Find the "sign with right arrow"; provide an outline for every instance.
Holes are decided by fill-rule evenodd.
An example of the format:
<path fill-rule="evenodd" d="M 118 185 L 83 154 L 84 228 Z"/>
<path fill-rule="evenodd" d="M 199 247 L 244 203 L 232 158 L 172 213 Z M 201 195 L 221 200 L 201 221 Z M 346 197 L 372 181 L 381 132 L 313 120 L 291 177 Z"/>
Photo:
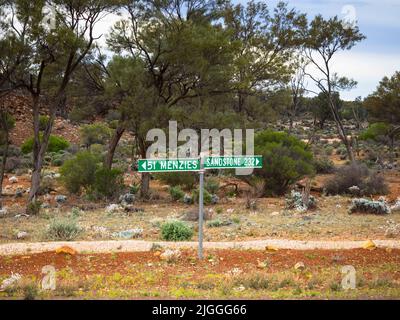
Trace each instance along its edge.
<path fill-rule="evenodd" d="M 215 156 L 205 157 L 204 162 L 204 169 L 221 169 L 242 168 L 262 168 L 262 156 L 257 156 L 259 155 L 253 156 L 249 155 L 237 156 L 234 155 L 230 156 Z"/>

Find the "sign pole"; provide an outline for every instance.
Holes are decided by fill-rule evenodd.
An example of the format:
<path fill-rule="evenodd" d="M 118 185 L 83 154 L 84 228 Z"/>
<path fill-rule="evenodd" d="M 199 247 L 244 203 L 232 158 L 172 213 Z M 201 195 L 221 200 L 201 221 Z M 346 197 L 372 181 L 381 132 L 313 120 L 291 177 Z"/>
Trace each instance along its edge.
<path fill-rule="evenodd" d="M 203 230 L 204 210 L 203 206 L 204 198 L 204 175 L 203 158 L 201 158 L 200 161 L 200 168 L 199 175 L 200 179 L 199 194 L 199 216 L 198 235 L 199 239 L 198 252 L 198 257 L 201 261 L 203 258 Z"/>

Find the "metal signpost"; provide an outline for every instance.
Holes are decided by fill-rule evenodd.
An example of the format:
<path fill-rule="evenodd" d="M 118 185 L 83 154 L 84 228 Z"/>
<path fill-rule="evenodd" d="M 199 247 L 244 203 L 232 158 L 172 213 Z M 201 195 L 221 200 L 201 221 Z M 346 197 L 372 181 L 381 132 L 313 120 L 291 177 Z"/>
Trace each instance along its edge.
<path fill-rule="evenodd" d="M 203 259 L 203 231 L 204 209 L 204 174 L 206 169 L 215 169 L 258 168 L 262 168 L 262 156 L 255 156 L 247 155 L 239 156 L 234 155 L 230 156 L 208 156 L 199 158 L 163 159 L 138 159 L 138 172 L 157 172 L 198 171 L 199 173 L 200 186 L 199 195 L 199 236 L 198 255 L 199 259 Z"/>

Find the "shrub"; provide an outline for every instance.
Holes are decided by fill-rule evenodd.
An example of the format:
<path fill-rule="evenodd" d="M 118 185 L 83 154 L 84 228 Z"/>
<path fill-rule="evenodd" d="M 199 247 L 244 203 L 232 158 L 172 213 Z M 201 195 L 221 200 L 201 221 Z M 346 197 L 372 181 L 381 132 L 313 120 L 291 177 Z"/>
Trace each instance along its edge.
<path fill-rule="evenodd" d="M 49 117 L 44 115 L 40 115 L 39 118 L 39 129 L 40 131 L 44 131 L 45 130 L 47 126 L 49 121 Z"/>
<path fill-rule="evenodd" d="M 387 214 L 391 212 L 390 208 L 389 207 L 385 201 L 372 201 L 367 199 L 361 198 L 357 198 L 359 199 L 354 199 L 352 200 L 352 204 L 349 210 L 350 213 L 359 212 L 367 213 L 380 214 Z"/>
<path fill-rule="evenodd" d="M 215 194 L 218 192 L 220 185 L 219 181 L 217 178 L 209 177 L 211 178 L 207 178 L 204 185 L 205 189 L 206 190 L 211 194 Z"/>
<path fill-rule="evenodd" d="M 185 194 L 178 185 L 174 187 L 170 187 L 169 192 L 171 196 L 173 201 L 177 201 L 182 199 L 183 198 Z"/>
<path fill-rule="evenodd" d="M 184 223 L 179 221 L 173 221 L 165 223 L 161 226 L 161 235 L 163 240 L 170 241 L 182 241 L 189 240 L 191 239 L 193 235 L 193 231 L 191 227 Z"/>
<path fill-rule="evenodd" d="M 27 214 L 32 215 L 37 215 L 39 214 L 42 203 L 41 201 L 36 200 L 31 202 L 27 205 Z"/>
<path fill-rule="evenodd" d="M 108 126 L 102 123 L 94 123 L 96 124 L 85 125 L 81 127 L 80 131 L 81 139 L 81 143 L 85 145 L 87 148 L 94 144 L 105 144 L 111 136 L 111 132 Z"/>
<path fill-rule="evenodd" d="M 89 152 L 84 151 L 77 153 L 75 157 L 66 161 L 65 162 L 60 169 L 61 179 L 69 192 L 74 193 L 79 193 L 82 188 L 89 190 L 94 183 L 95 179 L 95 174 L 97 167 L 97 157 Z"/>
<path fill-rule="evenodd" d="M 327 174 L 332 173 L 335 171 L 335 167 L 333 161 L 328 158 L 323 157 L 325 158 L 320 158 L 314 159 L 314 167 L 316 172 L 322 174 Z"/>
<path fill-rule="evenodd" d="M 61 137 L 53 135 L 50 135 L 49 140 L 48 149 L 47 147 L 47 152 L 59 152 L 59 151 L 67 149 L 70 145 L 68 141 Z M 24 142 L 21 147 L 21 151 L 25 154 L 27 154 L 33 151 L 34 139 L 35 138 L 31 137 Z M 42 138 L 42 134 L 40 134 L 40 141 Z"/>
<path fill-rule="evenodd" d="M 306 211 L 310 209 L 314 209 L 316 206 L 316 200 L 314 196 L 310 195 L 309 194 L 308 204 L 304 202 L 303 197 L 303 195 L 299 192 L 292 190 L 290 197 L 286 198 L 286 207 L 289 209 L 295 209 L 300 212 L 302 212 Z"/>
<path fill-rule="evenodd" d="M 295 137 L 283 132 L 275 132 L 266 130 L 256 135 L 255 140 L 255 153 L 263 156 L 263 169 L 255 169 L 254 173 L 255 177 L 260 177 L 264 179 L 265 183 L 264 190 L 264 194 L 273 195 L 283 195 L 291 185 L 305 176 L 313 173 L 312 154 L 308 149 L 305 143 Z"/>
<path fill-rule="evenodd" d="M 212 199 L 213 199 L 212 195 L 205 189 L 204 188 L 203 197 L 203 203 L 206 205 L 208 205 L 212 203 Z M 199 201 L 199 189 L 194 189 L 192 193 L 192 198 L 195 203 L 198 203 Z"/>
<path fill-rule="evenodd" d="M 101 168 L 96 171 L 95 175 L 95 179 L 93 187 L 95 192 L 99 195 L 104 196 L 108 198 L 111 198 L 116 196 L 120 193 L 123 188 L 124 184 L 123 177 L 123 173 L 121 170 L 113 168 L 111 169 L 105 168 Z"/>
<path fill-rule="evenodd" d="M 390 130 L 390 126 L 385 123 L 379 122 L 370 125 L 369 128 L 364 131 L 359 135 L 359 139 L 362 140 L 371 140 L 378 141 L 381 137 L 381 139 L 386 135 L 387 135 Z"/>
<path fill-rule="evenodd" d="M 344 166 L 338 169 L 334 177 L 326 182 L 324 187 L 327 194 L 346 194 L 350 193 L 349 188 L 356 186 L 359 188 L 359 195 L 380 194 L 386 194 L 388 191 L 388 187 L 383 176 L 380 175 L 373 171 L 370 171 L 365 164 L 349 164 L 351 165 Z"/>
<path fill-rule="evenodd" d="M 47 231 L 47 238 L 51 240 L 69 241 L 73 240 L 82 232 L 81 228 L 77 224 L 76 220 L 72 218 L 64 218 L 62 219 L 56 219 L 52 221 Z"/>
<path fill-rule="evenodd" d="M 164 183 L 169 185 L 172 186 L 180 186 L 187 190 L 189 190 L 193 188 L 197 181 L 197 175 L 196 173 L 188 172 L 171 172 L 169 173 L 160 173 L 156 174 L 156 178 Z"/>

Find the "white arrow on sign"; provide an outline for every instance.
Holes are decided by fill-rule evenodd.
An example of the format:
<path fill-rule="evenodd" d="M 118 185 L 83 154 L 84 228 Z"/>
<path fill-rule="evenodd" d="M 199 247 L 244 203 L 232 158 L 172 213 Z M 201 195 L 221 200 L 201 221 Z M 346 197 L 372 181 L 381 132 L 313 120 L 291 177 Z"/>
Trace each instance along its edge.
<path fill-rule="evenodd" d="M 256 157 L 256 165 L 258 165 L 259 161 Z"/>
<path fill-rule="evenodd" d="M 146 163 L 148 162 L 143 162 L 142 167 L 145 171 L 146 169 Z"/>

